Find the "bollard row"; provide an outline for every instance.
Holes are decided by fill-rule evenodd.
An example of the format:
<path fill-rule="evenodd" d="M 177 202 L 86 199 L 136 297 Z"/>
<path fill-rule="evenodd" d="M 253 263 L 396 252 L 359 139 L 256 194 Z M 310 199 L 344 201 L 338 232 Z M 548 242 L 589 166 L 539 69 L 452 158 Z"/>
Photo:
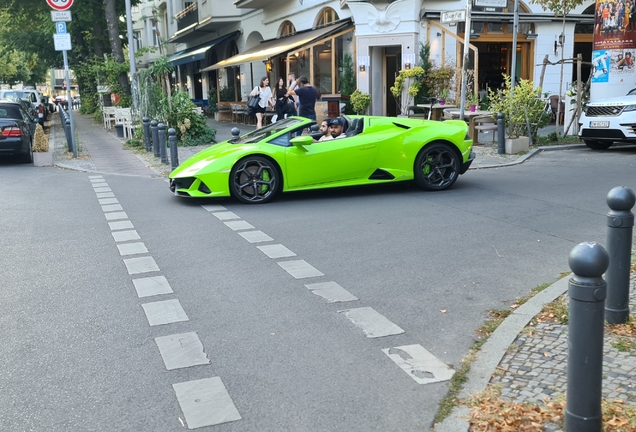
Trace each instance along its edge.
<path fill-rule="evenodd" d="M 172 169 L 176 168 L 179 164 L 178 159 L 177 134 L 175 129 L 171 128 L 167 131 L 168 137 L 166 137 L 166 125 L 155 120 L 150 121 L 146 116 L 142 120 L 145 147 L 147 152 L 154 151 L 154 156 L 161 159 L 162 164 L 169 164 L 170 159 Z M 170 148 L 170 157 L 168 155 L 168 145 Z"/>
<path fill-rule="evenodd" d="M 608 193 L 607 202 L 610 209 L 607 215 L 607 251 L 601 246 L 595 243 L 581 243 L 573 248 L 569 256 L 569 264 L 573 274 L 568 285 L 569 306 L 567 381 L 567 403 L 565 413 L 565 432 L 601 432 L 603 427 L 601 404 L 602 400 L 604 320 L 611 324 L 620 324 L 629 322 L 629 283 L 634 216 L 631 210 L 636 203 L 636 195 L 631 189 L 624 187 L 615 187 Z"/>

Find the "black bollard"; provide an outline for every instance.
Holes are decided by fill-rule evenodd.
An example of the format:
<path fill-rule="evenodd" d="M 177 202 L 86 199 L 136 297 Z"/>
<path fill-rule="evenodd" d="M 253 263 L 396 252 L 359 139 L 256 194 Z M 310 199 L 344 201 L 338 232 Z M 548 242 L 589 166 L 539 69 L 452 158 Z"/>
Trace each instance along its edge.
<path fill-rule="evenodd" d="M 71 129 L 70 118 L 66 117 L 65 122 L 65 128 L 67 141 L 68 149 L 69 152 L 73 152 L 73 147 L 72 134 Z"/>
<path fill-rule="evenodd" d="M 231 129 L 232 139 L 238 138 L 240 134 L 240 129 L 236 127 L 235 127 Z"/>
<path fill-rule="evenodd" d="M 178 157 L 178 148 L 176 131 L 173 127 L 168 130 L 168 137 L 170 152 L 171 168 L 174 169 L 179 166 Z"/>
<path fill-rule="evenodd" d="M 498 130 L 497 128 L 498 138 L 498 154 L 505 154 L 505 126 L 504 115 L 501 111 L 497 115 L 497 124 Z"/>
<path fill-rule="evenodd" d="M 569 281 L 569 318 L 568 341 L 567 386 L 567 402 L 565 416 L 565 432 L 602 432 L 602 415 L 601 406 L 602 392 L 604 317 L 604 304 L 607 292 L 607 285 L 602 276 L 609 266 L 609 255 L 603 247 L 593 242 L 577 244 L 569 253 L 569 265 L 574 274 Z"/>
<path fill-rule="evenodd" d="M 631 189 L 624 187 L 615 187 L 608 193 L 607 203 L 611 210 L 607 215 L 608 232 L 607 237 L 607 249 L 610 257 L 609 266 L 605 276 L 608 289 L 605 307 L 605 320 L 611 324 L 621 324 L 629 322 L 629 298 L 631 257 L 632 237 L 634 222 L 634 214 L 630 211 L 636 202 L 636 196 Z"/>
<path fill-rule="evenodd" d="M 166 131 L 166 126 L 162 123 L 158 123 L 158 132 L 160 151 L 161 163 L 168 164 L 167 148 Z"/>
<path fill-rule="evenodd" d="M 160 149 L 158 133 L 158 123 L 156 120 L 152 120 L 150 124 L 151 126 L 152 145 L 154 150 L 154 156 L 156 157 L 160 157 Z"/>
<path fill-rule="evenodd" d="M 146 152 L 150 152 L 151 151 L 151 147 L 150 126 L 150 122 L 148 118 L 147 117 L 143 117 L 142 122 L 143 131 L 144 135 L 144 140 Z"/>

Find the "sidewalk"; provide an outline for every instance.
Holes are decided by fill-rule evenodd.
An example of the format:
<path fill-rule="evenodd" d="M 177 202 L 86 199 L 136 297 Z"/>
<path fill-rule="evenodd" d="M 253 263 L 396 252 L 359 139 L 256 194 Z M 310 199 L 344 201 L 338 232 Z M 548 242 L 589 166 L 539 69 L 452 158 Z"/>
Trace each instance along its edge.
<path fill-rule="evenodd" d="M 568 325 L 559 323 L 559 316 L 551 317 L 547 314 L 540 314 L 543 307 L 562 296 L 567 308 L 568 275 L 537 294 L 519 307 L 501 323 L 477 353 L 458 398 L 461 402 L 496 385 L 500 390 L 500 399 L 520 404 L 528 403 L 543 406 L 547 398 L 552 401 L 566 396 L 567 387 Z M 606 327 L 603 351 L 603 375 L 602 396 L 607 399 L 619 399 L 636 407 L 636 353 L 630 350 L 624 351 L 618 350 L 626 343 L 623 337 L 608 332 Z M 469 419 L 473 418 L 470 409 L 463 404 L 456 407 L 449 417 L 434 427 L 435 432 L 469 432 Z M 632 273 L 630 279 L 630 312 L 636 308 L 636 273 Z M 561 431 L 553 425 L 544 424 L 545 429 L 536 430 Z M 627 338 L 632 343 L 636 343 L 636 338 Z"/>
<path fill-rule="evenodd" d="M 78 158 L 74 158 L 68 151 L 63 129 L 57 112 L 52 115 L 51 137 L 54 147 L 54 165 L 63 168 L 94 172 L 151 177 L 167 177 L 172 166 L 163 164 L 153 154 L 142 151 L 137 153 L 125 147 L 125 139 L 117 137 L 114 131 L 106 131 L 101 123 L 95 123 L 90 116 L 82 115 L 75 111 L 74 116 L 75 135 L 79 137 Z M 516 155 L 498 154 L 496 143 L 492 144 L 492 135 L 480 133 L 480 142 L 487 143 L 473 146 L 476 158 L 470 169 L 481 169 L 507 166 L 521 163 L 542 151 L 581 147 L 578 145 L 552 146 L 532 149 L 529 153 Z M 228 122 L 219 122 L 209 117 L 206 124 L 216 131 L 216 141 L 220 142 L 230 139 L 234 128 L 238 128 L 241 134 L 254 130 L 255 126 Z M 179 147 L 179 162 L 183 161 L 208 146 L 197 146 L 195 147 Z"/>

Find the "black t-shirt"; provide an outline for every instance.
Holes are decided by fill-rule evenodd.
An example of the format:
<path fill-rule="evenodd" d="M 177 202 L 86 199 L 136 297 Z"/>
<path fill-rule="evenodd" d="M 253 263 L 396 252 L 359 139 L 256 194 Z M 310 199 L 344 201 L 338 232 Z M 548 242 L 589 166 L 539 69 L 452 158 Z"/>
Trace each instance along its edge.
<path fill-rule="evenodd" d="M 317 98 L 318 93 L 316 88 L 312 86 L 306 86 L 294 89 L 299 99 L 299 116 L 315 115 L 315 105 Z"/>

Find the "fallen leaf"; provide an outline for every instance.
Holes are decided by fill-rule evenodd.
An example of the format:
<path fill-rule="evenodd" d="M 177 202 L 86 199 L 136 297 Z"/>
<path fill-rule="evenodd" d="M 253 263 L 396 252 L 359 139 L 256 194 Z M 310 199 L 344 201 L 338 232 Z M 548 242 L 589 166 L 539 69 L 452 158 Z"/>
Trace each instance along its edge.
<path fill-rule="evenodd" d="M 439 311 L 442 313 L 446 313 L 446 310 L 443 309 Z"/>

